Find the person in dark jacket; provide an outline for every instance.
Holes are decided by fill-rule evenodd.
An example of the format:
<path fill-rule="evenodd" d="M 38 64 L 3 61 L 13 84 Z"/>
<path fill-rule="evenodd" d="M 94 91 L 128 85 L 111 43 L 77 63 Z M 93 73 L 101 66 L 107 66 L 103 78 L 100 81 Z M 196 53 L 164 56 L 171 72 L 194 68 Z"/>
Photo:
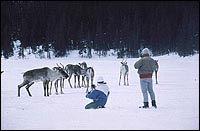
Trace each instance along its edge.
<path fill-rule="evenodd" d="M 92 86 L 93 88 L 94 89 L 86 94 L 86 98 L 92 99 L 94 101 L 90 103 L 85 106 L 85 109 L 92 109 L 105 108 L 105 105 L 107 102 L 108 97 L 110 93 L 109 88 L 104 80 L 103 77 L 99 77 L 97 81 L 97 86 L 94 85 Z"/>
<path fill-rule="evenodd" d="M 153 90 L 152 75 L 154 71 L 158 68 L 156 62 L 153 58 L 150 57 L 150 52 L 148 48 L 144 48 L 141 53 L 142 57 L 134 64 L 135 69 L 138 69 L 138 72 L 140 79 L 141 90 L 143 95 L 144 106 L 140 107 L 141 108 L 149 108 L 148 97 L 148 92 L 152 101 L 152 106 L 156 108 L 157 108 L 155 97 L 155 94 Z"/>

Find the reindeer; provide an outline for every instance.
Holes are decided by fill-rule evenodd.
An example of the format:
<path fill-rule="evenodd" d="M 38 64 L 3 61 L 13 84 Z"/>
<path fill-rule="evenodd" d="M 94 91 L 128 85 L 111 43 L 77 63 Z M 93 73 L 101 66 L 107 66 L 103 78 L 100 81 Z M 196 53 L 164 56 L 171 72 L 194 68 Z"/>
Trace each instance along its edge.
<path fill-rule="evenodd" d="M 156 84 L 158 84 L 157 77 L 157 73 L 159 68 L 158 61 L 159 60 L 155 60 L 156 68 L 155 67 L 155 72 Z"/>
<path fill-rule="evenodd" d="M 56 79 L 54 83 L 55 88 L 56 92 L 56 95 L 58 95 L 58 83 L 60 80 L 60 86 L 61 94 L 65 94 L 64 93 L 62 90 L 63 87 L 64 89 L 64 81 L 65 77 L 61 77 L 57 79 Z M 59 70 L 57 71 L 61 70 L 64 70 L 64 67 L 61 67 L 57 64 L 58 67 L 53 67 L 53 70 L 55 71 Z M 50 90 L 49 94 L 51 95 L 52 86 L 52 82 L 54 81 L 50 81 L 50 88 L 49 92 Z"/>
<path fill-rule="evenodd" d="M 86 75 L 85 73 L 87 84 L 86 94 L 88 92 L 89 84 L 89 80 L 91 80 L 90 87 L 92 87 L 94 78 L 94 69 L 92 67 L 88 67 L 86 70 Z"/>
<path fill-rule="evenodd" d="M 78 78 L 78 86 L 81 87 L 80 84 L 80 77 L 82 68 L 78 65 L 69 64 L 65 66 L 65 70 L 68 74 L 69 76 L 68 81 L 70 85 L 71 89 L 72 87 L 70 80 L 73 74 L 74 74 L 74 88 L 76 88 L 76 78 Z"/>
<path fill-rule="evenodd" d="M 128 76 L 129 68 L 127 64 L 127 61 L 124 61 L 124 60 L 120 63 L 122 64 L 120 68 L 120 75 L 119 84 L 120 86 L 121 76 L 122 74 L 124 77 L 124 85 L 128 85 L 127 86 L 129 85 L 128 78 Z M 126 84 L 126 80 L 127 78 L 127 82 Z"/>
<path fill-rule="evenodd" d="M 30 97 L 31 96 L 32 96 L 29 90 L 30 86 L 34 84 L 34 82 L 42 81 L 43 82 L 44 92 L 44 96 L 49 96 L 48 87 L 49 82 L 52 81 L 53 81 L 61 77 L 67 78 L 68 76 L 69 75 L 62 70 L 63 69 L 53 70 L 47 67 L 43 67 L 45 68 L 40 68 L 27 71 L 23 74 L 23 80 L 22 84 L 18 85 L 18 97 L 20 97 L 20 88 L 26 85 L 26 87 L 25 87 Z"/>
<path fill-rule="evenodd" d="M 82 85 L 81 83 L 82 87 L 85 86 L 86 86 L 85 81 L 85 75 L 87 67 L 87 66 L 86 62 L 81 62 L 83 63 L 79 63 L 80 67 L 83 69 L 81 73 L 82 77 Z M 83 84 L 84 84 L 84 85 L 83 86 Z"/>

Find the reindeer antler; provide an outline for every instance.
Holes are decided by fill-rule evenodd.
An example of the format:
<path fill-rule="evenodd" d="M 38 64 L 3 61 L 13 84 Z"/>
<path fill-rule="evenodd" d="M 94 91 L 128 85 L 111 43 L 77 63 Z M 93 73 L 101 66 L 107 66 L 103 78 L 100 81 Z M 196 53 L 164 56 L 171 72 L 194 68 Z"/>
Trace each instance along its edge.
<path fill-rule="evenodd" d="M 61 62 L 60 64 L 64 70 L 64 66 Z"/>
<path fill-rule="evenodd" d="M 60 67 L 57 63 L 55 64 L 59 67 Z"/>
<path fill-rule="evenodd" d="M 127 64 L 127 59 L 125 59 L 123 63 Z"/>
<path fill-rule="evenodd" d="M 126 58 L 124 62 L 127 62 L 127 60 Z"/>
<path fill-rule="evenodd" d="M 59 67 L 60 67 L 57 63 L 55 64 Z"/>
<path fill-rule="evenodd" d="M 62 65 L 60 66 L 60 65 L 58 65 L 58 63 L 55 64 L 58 66 L 59 68 L 63 69 L 64 67 Z M 62 67 L 61 67 L 62 66 Z"/>

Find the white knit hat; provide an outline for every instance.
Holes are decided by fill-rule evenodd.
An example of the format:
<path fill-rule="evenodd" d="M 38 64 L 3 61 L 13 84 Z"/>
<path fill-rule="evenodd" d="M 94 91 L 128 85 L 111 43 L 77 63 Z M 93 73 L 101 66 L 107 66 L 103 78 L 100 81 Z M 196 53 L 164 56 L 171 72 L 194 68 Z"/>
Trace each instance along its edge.
<path fill-rule="evenodd" d="M 142 55 L 146 54 L 150 55 L 150 52 L 148 48 L 144 48 L 141 53 Z"/>
<path fill-rule="evenodd" d="M 98 76 L 97 82 L 104 82 L 104 80 L 102 76 L 100 76 L 99 78 Z"/>

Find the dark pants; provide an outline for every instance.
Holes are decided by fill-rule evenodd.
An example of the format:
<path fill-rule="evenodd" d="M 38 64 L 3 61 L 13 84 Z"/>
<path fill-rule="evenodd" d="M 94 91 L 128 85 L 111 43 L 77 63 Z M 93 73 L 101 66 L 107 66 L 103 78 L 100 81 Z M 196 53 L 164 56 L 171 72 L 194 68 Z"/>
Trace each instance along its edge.
<path fill-rule="evenodd" d="M 88 104 L 85 106 L 85 109 L 96 109 L 100 107 L 96 104 L 98 103 L 92 102 Z"/>

